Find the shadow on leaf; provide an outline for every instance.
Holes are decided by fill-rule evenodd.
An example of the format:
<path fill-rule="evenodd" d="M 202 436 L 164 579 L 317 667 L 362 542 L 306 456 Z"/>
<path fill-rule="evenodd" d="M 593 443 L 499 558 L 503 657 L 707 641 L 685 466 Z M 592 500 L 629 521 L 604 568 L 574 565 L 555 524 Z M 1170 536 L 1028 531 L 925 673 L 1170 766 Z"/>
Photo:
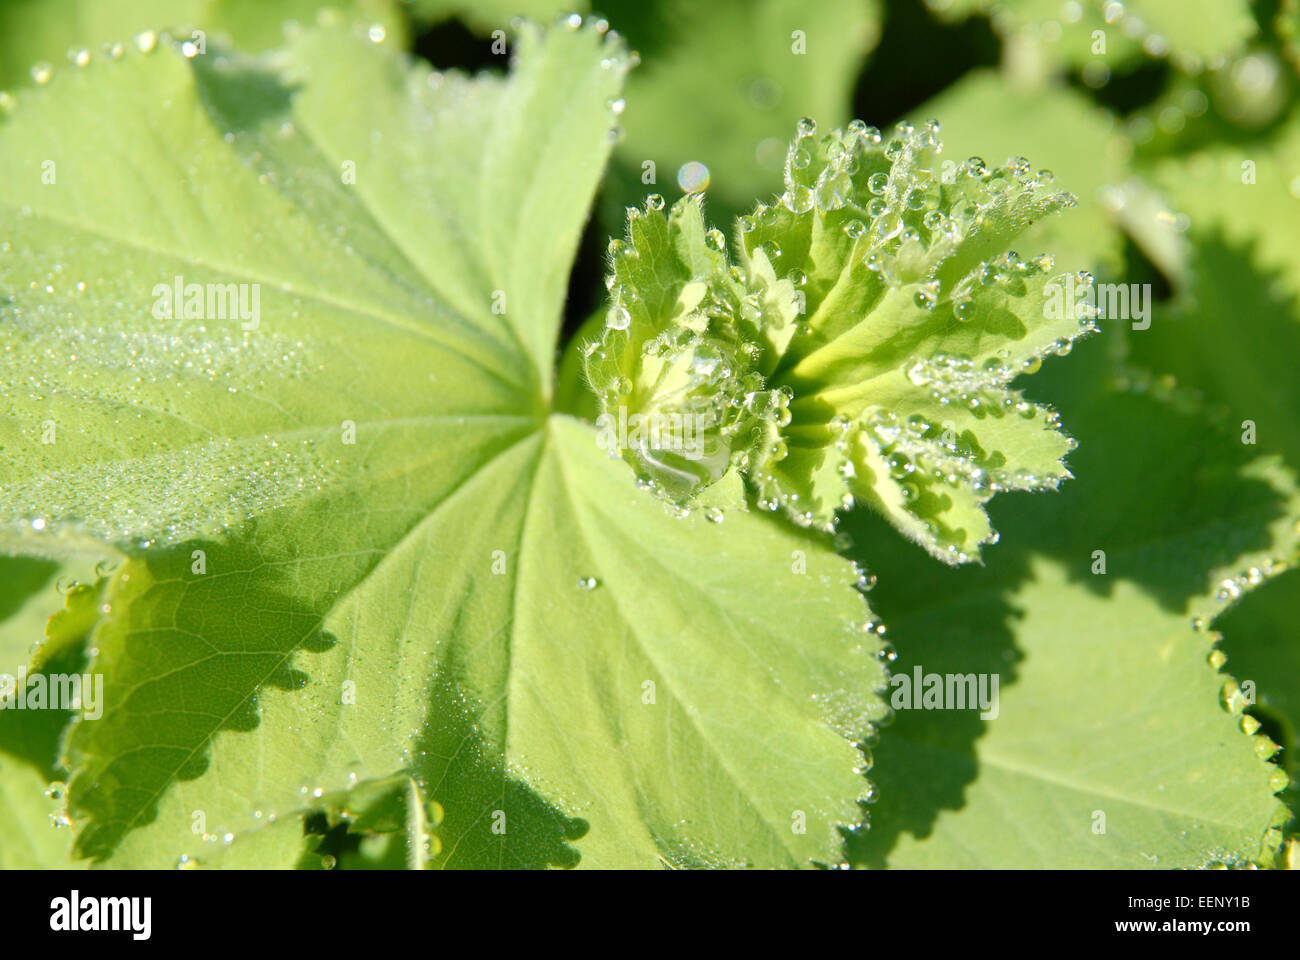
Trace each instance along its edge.
<path fill-rule="evenodd" d="M 248 547 L 206 542 L 192 542 L 132 559 L 119 570 L 112 599 L 125 613 L 102 623 L 94 638 L 108 662 L 95 663 L 106 679 L 104 717 L 74 726 L 68 741 L 73 755 L 87 760 L 70 785 L 73 809 L 93 818 L 78 838 L 78 856 L 105 858 L 125 833 L 154 820 L 158 799 L 174 780 L 195 780 L 208 769 L 210 742 L 219 731 L 251 731 L 259 725 L 258 694 L 267 688 L 294 691 L 307 685 L 307 674 L 290 663 L 296 651 L 323 652 L 334 645 L 335 639 L 321 630 L 321 617 L 290 598 L 279 577 Z M 176 739 L 164 743 L 155 734 L 158 729 L 176 730 Z M 204 573 L 196 573 L 196 552 L 201 550 Z M 123 660 L 132 666 L 125 671 L 112 668 Z"/>
<path fill-rule="evenodd" d="M 533 869 L 577 866 L 581 855 L 571 843 L 588 833 L 587 821 L 562 815 L 516 777 L 503 770 L 484 739 L 471 699 L 445 679 L 435 678 L 429 690 L 430 716 L 436 720 L 429 724 L 419 746 L 418 774 L 430 797 L 443 807 L 445 817 L 438 830 L 442 848 L 432 866 L 448 869 Z"/>
<path fill-rule="evenodd" d="M 1076 478 L 1049 496 L 1003 495 L 989 509 L 1002 542 L 985 550 L 983 567 L 945 568 L 903 540 L 880 518 L 857 512 L 845 523 L 856 544 L 850 556 L 880 575 L 870 602 L 886 623 L 899 654 L 893 673 L 999 673 L 1002 692 L 1016 683 L 1015 668 L 1024 652 L 1017 648 L 1014 597 L 1027 576 L 1033 554 L 1046 554 L 1066 567 L 1072 581 L 1104 598 L 1111 595 L 1116 579 L 1134 584 L 1166 609 L 1181 615 L 1212 586 L 1209 570 L 1271 545 L 1269 525 L 1285 514 L 1286 502 L 1273 485 L 1240 473 L 1259 454 L 1204 419 L 1148 394 L 1119 390 L 1110 374 L 1114 335 L 1105 335 L 1079 348 L 1068 363 L 1048 363 L 1042 392 L 1058 403 L 1064 425 L 1080 440 L 1069 465 Z M 882 868 L 902 832 L 925 838 L 942 811 L 962 808 L 966 789 L 978 775 L 977 742 L 986 729 L 977 711 L 901 710 L 875 747 L 874 778 L 880 798 L 871 810 L 871 828 L 846 838 L 849 861 Z M 1105 575 L 1094 574 L 1095 550 L 1106 551 Z"/>

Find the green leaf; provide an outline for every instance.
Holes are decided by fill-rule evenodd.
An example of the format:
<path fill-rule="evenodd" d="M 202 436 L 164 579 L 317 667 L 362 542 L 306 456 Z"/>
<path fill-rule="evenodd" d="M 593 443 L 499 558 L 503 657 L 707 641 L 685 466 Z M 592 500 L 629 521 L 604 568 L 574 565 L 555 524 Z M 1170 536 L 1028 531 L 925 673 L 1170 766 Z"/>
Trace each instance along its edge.
<path fill-rule="evenodd" d="M 188 60 L 168 46 L 54 77 L 0 126 L 0 223 L 13 248 L 0 270 L 3 476 L 0 547 L 49 553 L 107 541 L 130 555 L 110 581 L 93 643 L 109 706 L 101 720 L 71 730 L 72 812 L 84 822 L 77 850 L 117 866 L 213 865 L 264 841 L 281 862 L 311 849 L 255 839 L 354 787 L 402 775 L 447 809 L 434 866 L 798 864 L 839 859 L 838 827 L 857 820 L 861 754 L 885 676 L 851 566 L 819 538 L 743 510 L 678 519 L 599 449 L 593 427 L 549 411 L 553 355 L 570 262 L 607 153 L 627 53 L 598 30 L 523 28 L 509 78 L 430 74 L 341 28 L 306 32 L 273 59 Z M 152 307 L 178 275 L 187 283 L 260 283 L 260 317 L 163 318 Z M 57 159 L 57 185 L 39 186 L 45 159 Z"/>
<path fill-rule="evenodd" d="M 345 792 L 325 799 L 321 813 L 329 832 L 319 839 L 315 850 L 324 860 L 324 866 L 342 869 L 426 869 L 431 858 L 440 852 L 442 843 L 436 831 L 443 818 L 442 806 L 427 799 L 419 784 L 405 775 L 353 785 Z M 337 858 L 329 850 L 338 850 Z"/>
<path fill-rule="evenodd" d="M 60 710 L 18 710 L 7 707 L 0 711 L 0 837 L 0 869 L 68 868 L 75 865 L 72 856 L 74 832 L 65 814 L 65 773 L 58 759 L 59 737 L 71 714 Z M 79 576 L 94 583 L 94 564 L 83 560 L 62 565 L 34 558 L 0 557 L 0 673 L 16 682 L 19 676 L 40 672 L 57 673 L 79 671 L 84 658 L 80 647 L 89 631 L 84 617 L 70 615 L 74 605 L 81 613 L 90 594 L 98 592 L 86 586 L 72 586 Z"/>
<path fill-rule="evenodd" d="M 48 794 L 48 781 L 30 766 L 0 752 L 0 834 L 5 840 L 0 846 L 0 870 L 67 869 L 72 868 L 73 831 L 63 817 L 61 798 Z"/>
<path fill-rule="evenodd" d="M 182 854 L 172 866 L 181 870 L 215 869 L 236 870 L 298 869 L 311 870 L 325 869 L 332 864 L 317 852 L 320 837 L 305 833 L 304 816 L 295 815 L 234 835 L 218 836 L 209 834 L 202 837 L 207 847 L 201 855 Z"/>
<path fill-rule="evenodd" d="M 64 657 L 82 655 L 85 641 L 95 626 L 102 612 L 102 588 L 104 582 L 97 569 L 95 575 L 83 583 L 72 578 L 67 589 L 65 608 L 53 614 L 48 621 L 41 639 L 31 658 L 30 672 L 39 672 Z"/>
<path fill-rule="evenodd" d="M 58 611 L 63 602 L 56 589 L 56 584 L 63 571 L 59 563 L 44 559 L 20 557 L 0 557 L 0 671 L 12 672 L 29 663 L 32 651 L 43 639 L 48 619 Z"/>
<path fill-rule="evenodd" d="M 900 709 L 875 751 L 881 800 L 872 810 L 872 830 L 851 843 L 852 858 L 871 866 L 1172 868 L 1268 860 L 1282 839 L 1277 829 L 1289 816 L 1273 795 L 1286 785 L 1286 775 L 1267 759 L 1275 748 L 1260 736 L 1243 736 L 1242 701 L 1236 682 L 1225 676 L 1208 620 L 1295 558 L 1298 537 L 1290 519 L 1300 498 L 1294 475 L 1207 427 L 1198 410 L 1180 410 L 1162 399 L 1103 386 L 1106 361 L 1099 342 L 1056 373 L 1069 375 L 1052 385 L 1082 442 L 1074 467 L 1080 479 L 1056 497 L 1039 499 L 1004 520 L 1015 536 L 979 570 L 950 571 L 909 561 L 910 553 L 860 526 L 856 531 L 883 572 L 872 602 L 888 619 L 900 654 L 892 673 L 987 674 L 1001 677 L 997 717 L 980 720 L 979 713 Z"/>
<path fill-rule="evenodd" d="M 90 558 L 80 557 L 61 564 L 30 558 L 0 556 L 0 673 L 11 679 L 15 689 L 21 675 L 81 673 L 85 658 L 84 646 L 99 612 L 99 568 Z M 65 710 L 8 710 L 0 711 L 0 750 L 27 761 L 49 782 L 65 775 L 59 757 L 59 742 L 62 730 L 72 715 Z"/>

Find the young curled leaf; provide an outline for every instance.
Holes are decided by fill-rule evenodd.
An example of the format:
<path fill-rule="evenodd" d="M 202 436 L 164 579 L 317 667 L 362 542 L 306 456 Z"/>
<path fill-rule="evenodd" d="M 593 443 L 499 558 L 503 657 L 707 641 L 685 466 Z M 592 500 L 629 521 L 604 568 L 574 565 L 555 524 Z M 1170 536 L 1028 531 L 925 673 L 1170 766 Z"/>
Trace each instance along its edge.
<path fill-rule="evenodd" d="M 758 423 L 788 419 L 786 394 L 767 388 L 756 364 L 763 353 L 762 332 L 784 321 L 779 304 L 752 290 L 739 270 L 729 265 L 722 232 L 706 229 L 697 196 L 684 198 L 665 216 L 661 197 L 651 197 L 644 210 L 629 209 L 626 241 L 611 241 L 610 303 L 603 338 L 587 345 L 587 376 L 603 407 L 597 422 L 600 445 L 614 456 L 621 454 L 654 489 L 673 502 L 686 503 L 734 466 L 743 467 L 759 433 Z"/>
<path fill-rule="evenodd" d="M 1069 475 L 1063 459 L 1073 445 L 1051 408 L 1025 400 L 1011 382 L 1093 330 L 1092 279 L 1086 274 L 1056 275 L 1051 256 L 1022 257 L 1011 245 L 1034 221 L 1077 204 L 1073 195 L 1052 189 L 1053 175 L 1017 157 L 996 168 L 975 157 L 960 163 L 941 161 L 937 123 L 898 125 L 887 137 L 860 121 L 818 138 L 814 121 L 804 118 L 788 151 L 783 195 L 739 220 L 737 264 L 732 266 L 717 231 L 706 232 L 696 196 L 682 199 L 665 218 L 658 198 L 629 215 L 628 240 L 612 242 L 608 324 L 602 339 L 588 346 L 588 377 L 601 402 L 608 448 L 619 450 L 643 479 L 676 503 L 688 502 L 732 467 L 743 473 L 759 508 L 783 512 L 800 525 L 833 531 L 838 511 L 860 501 L 883 513 L 902 532 L 950 564 L 977 559 L 981 544 L 997 541 L 984 505 L 1000 491 L 1053 489 Z M 684 437 L 696 441 L 687 458 Z"/>

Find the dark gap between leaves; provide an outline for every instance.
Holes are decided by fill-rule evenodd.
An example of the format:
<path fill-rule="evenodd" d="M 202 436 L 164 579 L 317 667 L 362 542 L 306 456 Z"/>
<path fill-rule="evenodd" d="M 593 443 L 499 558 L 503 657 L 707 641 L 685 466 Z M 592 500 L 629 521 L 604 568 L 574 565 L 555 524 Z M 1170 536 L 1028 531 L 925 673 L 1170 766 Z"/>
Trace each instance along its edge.
<path fill-rule="evenodd" d="M 1168 86 L 1173 71 L 1165 59 L 1157 60 L 1144 60 L 1128 70 L 1113 72 L 1108 82 L 1098 88 L 1089 87 L 1076 72 L 1066 76 L 1067 84 L 1087 95 L 1093 102 L 1115 111 L 1119 116 L 1127 116 L 1155 102 Z"/>
<path fill-rule="evenodd" d="M 901 119 L 924 120 L 929 118 L 908 115 L 972 70 L 1000 63 L 1001 43 L 985 16 L 976 15 L 958 23 L 948 24 L 937 20 L 920 0 L 892 0 L 888 3 L 880 42 L 870 56 L 856 83 L 853 101 L 854 116 L 882 129 Z M 917 57 L 922 50 L 927 56 Z"/>
<path fill-rule="evenodd" d="M 438 70 L 460 69 L 470 73 L 486 70 L 504 74 L 508 62 L 506 56 L 492 53 L 492 41 L 491 37 L 479 37 L 468 30 L 459 20 L 450 19 L 431 26 L 413 35 L 413 53 L 426 59 Z"/>

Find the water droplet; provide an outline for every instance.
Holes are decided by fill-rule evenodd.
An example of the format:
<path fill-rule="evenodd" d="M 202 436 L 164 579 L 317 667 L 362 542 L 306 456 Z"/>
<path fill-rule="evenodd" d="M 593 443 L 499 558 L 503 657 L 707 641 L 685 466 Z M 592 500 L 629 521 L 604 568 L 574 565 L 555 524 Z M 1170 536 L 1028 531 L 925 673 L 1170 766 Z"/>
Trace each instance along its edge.
<path fill-rule="evenodd" d="M 924 436 L 932 427 L 932 424 L 923 416 L 919 414 L 912 414 L 905 423 L 910 433 L 918 437 Z"/>
<path fill-rule="evenodd" d="M 607 325 L 610 329 L 619 330 L 624 330 L 628 328 L 631 319 L 630 312 L 625 306 L 620 303 L 615 303 L 607 315 Z"/>
<path fill-rule="evenodd" d="M 661 211 L 664 206 L 664 198 L 658 194 L 650 194 L 645 201 L 645 205 L 648 210 L 655 211 Z"/>
<path fill-rule="evenodd" d="M 814 195 L 812 190 L 805 185 L 797 184 L 792 189 L 785 192 L 782 197 L 782 204 L 793 213 L 802 214 L 811 210 L 814 205 Z"/>
<path fill-rule="evenodd" d="M 1245 699 L 1237 682 L 1233 679 L 1228 679 L 1222 686 L 1220 697 L 1223 707 L 1231 713 L 1240 715 L 1245 705 Z"/>
<path fill-rule="evenodd" d="M 904 223 L 900 215 L 892 211 L 887 211 L 876 219 L 874 227 L 881 241 L 889 240 L 898 235 L 904 229 Z"/>
<path fill-rule="evenodd" d="M 156 49 L 158 38 L 157 34 L 151 30 L 146 30 L 136 35 L 134 39 L 134 43 L 138 50 L 143 53 L 150 53 Z"/>
<path fill-rule="evenodd" d="M 1235 600 L 1239 598 L 1242 592 L 1241 587 L 1237 580 L 1232 578 L 1229 578 L 1222 581 L 1216 595 L 1219 600 Z"/>
<path fill-rule="evenodd" d="M 715 506 L 707 509 L 705 513 L 705 517 L 708 522 L 715 524 L 722 523 L 725 517 L 724 511 L 720 508 Z"/>
<path fill-rule="evenodd" d="M 36 84 L 41 85 L 48 83 L 52 76 L 53 68 L 48 62 L 43 61 L 37 63 L 30 68 L 30 75 L 32 79 Z"/>
<path fill-rule="evenodd" d="M 597 578 L 590 576 L 580 577 L 576 584 L 581 590 L 588 591 L 594 590 L 601 584 Z"/>

